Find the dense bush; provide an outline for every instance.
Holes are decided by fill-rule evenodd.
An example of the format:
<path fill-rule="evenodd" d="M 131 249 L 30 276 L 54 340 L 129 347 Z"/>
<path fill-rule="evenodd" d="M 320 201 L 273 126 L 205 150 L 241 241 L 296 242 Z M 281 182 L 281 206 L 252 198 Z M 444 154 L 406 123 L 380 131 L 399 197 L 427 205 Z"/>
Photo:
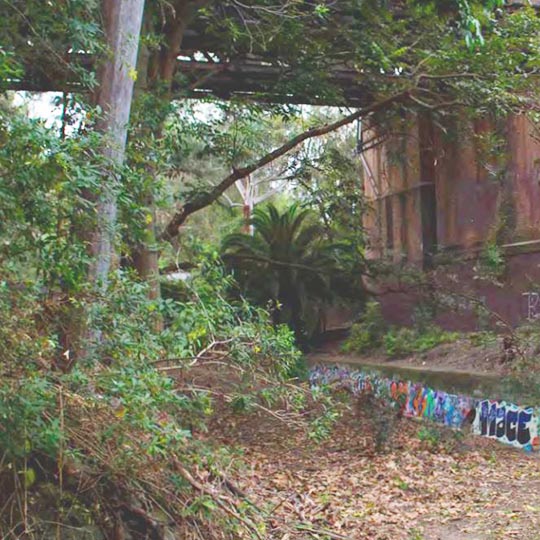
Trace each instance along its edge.
<path fill-rule="evenodd" d="M 380 305 L 376 302 L 368 302 L 359 322 L 353 325 L 350 335 L 343 345 L 344 352 L 353 353 L 366 353 L 376 350 L 383 350 L 389 357 L 397 357 L 415 353 L 422 353 L 438 345 L 456 340 L 460 334 L 445 331 L 428 320 L 426 314 L 418 312 L 414 327 L 393 327 L 386 324 L 382 315 Z"/>
<path fill-rule="evenodd" d="M 175 534 L 188 539 L 188 522 L 198 522 L 212 539 L 211 523 L 215 523 L 221 537 L 239 538 L 239 527 L 246 527 L 240 514 L 251 512 L 221 500 L 217 486 L 215 498 L 206 493 L 196 489 L 191 470 L 205 470 L 219 478 L 219 471 L 230 464 L 225 449 L 218 451 L 193 433 L 204 431 L 216 399 L 237 409 L 240 401 L 253 405 L 286 400 L 290 407 L 301 407 L 305 402 L 303 389 L 280 384 L 302 369 L 302 358 L 294 345 L 294 335 L 285 327 L 272 325 L 268 313 L 243 302 L 231 303 L 226 298 L 232 280 L 224 275 L 218 260 L 208 258 L 192 275 L 185 302 L 147 300 L 146 288 L 128 273 L 115 273 L 107 298 L 92 307 L 90 324 L 100 332 L 89 355 L 62 372 L 57 369 L 57 336 L 47 333 L 39 287 L 11 287 L 5 281 L 0 290 L 0 326 L 7 349 L 0 362 L 0 483 L 0 529 L 3 537 L 14 538 L 31 529 L 37 537 L 52 537 L 55 533 L 53 523 L 62 520 L 62 537 L 82 538 L 91 529 L 95 537 L 112 537 L 112 525 L 117 522 L 111 504 L 118 505 L 125 528 L 138 538 L 176 521 Z M 217 362 L 223 388 L 218 398 L 204 383 L 203 373 L 214 373 Z M 164 331 L 155 331 L 154 316 L 159 311 L 167 321 Z M 200 379 L 194 385 L 189 373 L 196 369 Z M 23 496 L 31 502 L 25 506 L 18 505 Z M 180 379 L 167 376 L 181 371 Z"/>
<path fill-rule="evenodd" d="M 459 334 L 445 331 L 439 327 L 433 325 L 428 327 L 421 332 L 414 328 L 409 328 L 405 327 L 396 329 L 392 328 L 383 336 L 384 349 L 387 355 L 394 357 L 404 356 L 409 354 L 425 352 L 441 344 L 451 342 L 459 338 Z"/>
<path fill-rule="evenodd" d="M 238 411 L 278 409 L 299 419 L 310 393 L 302 385 L 282 384 L 306 369 L 289 328 L 274 324 L 268 312 L 231 295 L 234 280 L 226 275 L 216 254 L 202 245 L 199 259 L 192 258 L 191 278 L 179 287 L 171 286 L 162 300 L 148 300 L 148 287 L 126 268 L 111 273 L 106 295 L 90 284 L 87 230 L 91 229 L 96 214 L 92 196 L 100 184 L 103 165 L 98 156 L 99 138 L 85 130 L 77 138 L 59 137 L 56 131 L 8 106 L 0 109 L 0 476 L 0 538 L 163 538 L 168 534 L 178 538 L 240 538 L 242 534 L 263 535 L 264 520 L 225 486 L 220 471 L 231 468 L 231 452 L 218 446 L 205 434 L 212 414 L 228 408 Z M 128 213 L 135 219 L 143 213 L 128 186 L 119 193 L 121 216 L 119 236 L 124 233 Z"/>
<path fill-rule="evenodd" d="M 254 235 L 239 233 L 227 235 L 224 239 L 222 249 L 224 259 L 241 286 L 241 292 L 257 305 L 272 306 L 274 324 L 288 324 L 294 331 L 298 342 L 303 345 L 320 329 L 324 311 L 335 299 L 354 296 L 353 290 L 360 297 L 359 271 L 354 275 L 353 245 L 346 242 L 330 241 L 327 232 L 314 212 L 294 204 L 280 210 L 272 203 L 254 210 L 251 222 L 254 228 Z"/>
<path fill-rule="evenodd" d="M 379 347 L 381 345 L 386 326 L 382 313 L 380 305 L 378 302 L 371 301 L 366 304 L 364 312 L 361 316 L 360 321 L 352 326 L 350 334 L 343 346 L 344 352 L 367 352 Z"/>

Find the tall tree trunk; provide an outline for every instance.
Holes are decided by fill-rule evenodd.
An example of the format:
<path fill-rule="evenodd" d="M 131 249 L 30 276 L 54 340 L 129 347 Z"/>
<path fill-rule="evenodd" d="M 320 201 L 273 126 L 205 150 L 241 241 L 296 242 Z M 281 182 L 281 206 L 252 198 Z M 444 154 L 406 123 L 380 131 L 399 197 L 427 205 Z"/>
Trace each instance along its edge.
<path fill-rule="evenodd" d="M 178 62 L 177 58 L 181 50 L 182 41 L 187 25 L 198 8 L 207 1 L 177 0 L 170 3 L 169 7 L 173 10 L 173 16 L 168 19 L 163 29 L 164 37 L 164 42 L 158 54 L 154 54 L 149 60 L 141 63 L 141 69 L 146 68 L 146 73 L 138 78 L 136 92 L 151 91 L 158 94 L 166 101 L 170 101 L 172 86 Z M 159 267 L 159 259 L 160 253 L 158 236 L 156 228 L 156 214 L 154 193 L 151 188 L 144 196 L 143 204 L 148 208 L 149 218 L 145 225 L 144 238 L 133 247 L 132 252 L 133 265 L 141 278 L 147 282 L 149 289 L 149 299 L 156 299 L 160 298 Z M 164 117 L 159 130 L 153 133 L 156 140 L 162 137 Z M 159 329 L 161 321 L 157 320 L 156 325 Z M 148 60 L 145 53 L 143 59 Z M 149 167 L 154 168 L 153 162 Z"/>
<path fill-rule="evenodd" d="M 114 254 L 114 240 L 117 216 L 117 201 L 118 179 L 113 167 L 124 164 L 127 133 L 136 71 L 135 70 L 145 0 L 102 0 L 102 10 L 107 43 L 109 47 L 109 56 L 103 64 L 99 73 L 99 87 L 96 96 L 96 104 L 100 107 L 102 114 L 95 128 L 104 134 L 102 154 L 111 165 L 103 177 L 103 181 L 97 203 L 97 225 L 91 239 L 91 252 L 93 259 L 90 271 L 90 277 L 99 291 L 104 292 L 107 286 L 108 276 Z"/>
<path fill-rule="evenodd" d="M 153 194 L 150 187 L 148 192 L 143 195 L 143 199 L 138 202 L 146 207 L 148 212 L 148 218 L 145 223 L 144 236 L 131 246 L 131 255 L 132 263 L 140 278 L 147 283 L 149 290 L 148 297 L 152 300 L 158 299 L 160 295 L 159 274 L 159 254 L 158 243 L 155 230 L 156 226 L 156 213 Z M 147 45 L 143 42 L 140 47 L 137 68 L 138 75 L 134 90 L 136 101 L 150 90 L 149 86 L 151 65 L 151 55 Z M 143 20 L 143 35 L 150 34 L 154 31 L 152 27 L 153 12 L 148 9 Z M 134 136 L 143 138 L 151 136 L 151 132 L 148 126 L 142 125 Z M 160 330 L 162 326 L 161 317 L 156 317 L 156 329 Z M 147 163 L 148 173 L 153 175 L 154 163 Z M 157 133 L 156 137 L 161 136 Z"/>
<path fill-rule="evenodd" d="M 137 55 L 144 4 L 144 0 L 102 0 L 102 9 L 104 28 L 109 51 L 98 73 L 99 86 L 94 98 L 94 103 L 101 108 L 101 116 L 95 128 L 104 135 L 100 152 L 107 165 L 104 171 L 99 192 L 87 196 L 95 203 L 96 213 L 96 222 L 91 231 L 78 231 L 80 235 L 88 240 L 90 253 L 92 260 L 89 270 L 89 280 L 97 294 L 105 294 L 108 284 L 108 275 L 115 256 L 114 242 L 117 217 L 117 202 L 118 182 L 116 168 L 124 163 L 127 134 L 134 84 Z M 59 367 L 68 371 L 77 359 L 88 356 L 92 342 L 99 342 L 99 334 L 95 329 L 87 327 L 85 313 L 76 305 L 66 302 L 66 309 L 62 315 L 61 332 L 62 355 Z"/>

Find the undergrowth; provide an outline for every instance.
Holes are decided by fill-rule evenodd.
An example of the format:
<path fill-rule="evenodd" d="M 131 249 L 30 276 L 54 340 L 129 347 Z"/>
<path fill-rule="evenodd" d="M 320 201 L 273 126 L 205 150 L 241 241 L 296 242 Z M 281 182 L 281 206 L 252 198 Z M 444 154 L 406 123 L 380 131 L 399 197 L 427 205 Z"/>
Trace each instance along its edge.
<path fill-rule="evenodd" d="M 418 438 L 429 451 L 436 452 L 444 451 L 447 453 L 451 453 L 459 449 L 463 441 L 464 435 L 463 431 L 457 430 L 453 430 L 445 426 L 441 426 L 434 423 L 426 422 L 418 431 Z"/>
<path fill-rule="evenodd" d="M 350 335 L 343 345 L 343 351 L 349 353 L 366 353 L 378 350 L 384 351 L 388 356 L 396 357 L 425 352 L 441 344 L 454 341 L 460 337 L 458 333 L 445 331 L 427 319 L 424 313 L 417 317 L 413 327 L 399 327 L 389 326 L 385 323 L 380 306 L 377 302 L 369 302 L 359 322 L 353 325 Z"/>
<path fill-rule="evenodd" d="M 63 370 L 58 369 L 59 339 L 49 322 L 62 307 L 54 298 L 45 298 L 38 287 L 16 287 L 6 274 L 0 290 L 0 334 L 5 346 L 0 365 L 0 535 L 4 538 L 166 538 L 265 538 L 265 517 L 232 487 L 229 478 L 232 460 L 226 447 L 217 449 L 205 429 L 216 407 L 227 407 L 244 412 L 252 409 L 301 421 L 305 407 L 313 401 L 306 387 L 289 383 L 291 376 L 305 369 L 290 329 L 272 326 L 268 313 L 242 302 L 231 303 L 226 296 L 231 284 L 216 260 L 194 272 L 185 300 L 147 301 L 146 288 L 126 273 L 116 273 L 107 296 L 91 310 L 91 324 L 100 335 L 87 357 Z M 324 436 L 334 413 L 326 405 L 315 439 Z M 167 323 L 164 331 L 155 331 L 155 313 L 160 313 Z M 215 375 L 221 386 L 205 384 L 210 373 Z"/>

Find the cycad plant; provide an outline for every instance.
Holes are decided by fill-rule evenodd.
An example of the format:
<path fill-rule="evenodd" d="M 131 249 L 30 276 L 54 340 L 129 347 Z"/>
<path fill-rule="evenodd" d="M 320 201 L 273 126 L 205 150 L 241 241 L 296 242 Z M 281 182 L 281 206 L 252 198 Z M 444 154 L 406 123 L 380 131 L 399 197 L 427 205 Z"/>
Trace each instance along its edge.
<path fill-rule="evenodd" d="M 253 235 L 238 233 L 228 235 L 223 242 L 223 259 L 234 274 L 244 294 L 257 303 L 271 306 L 274 324 L 287 323 L 293 328 L 299 341 L 304 343 L 319 327 L 324 306 L 330 303 L 335 297 L 333 284 L 347 271 L 344 264 L 347 245 L 327 241 L 325 230 L 312 211 L 300 208 L 298 204 L 291 205 L 281 212 L 272 203 L 254 210 L 252 219 Z"/>

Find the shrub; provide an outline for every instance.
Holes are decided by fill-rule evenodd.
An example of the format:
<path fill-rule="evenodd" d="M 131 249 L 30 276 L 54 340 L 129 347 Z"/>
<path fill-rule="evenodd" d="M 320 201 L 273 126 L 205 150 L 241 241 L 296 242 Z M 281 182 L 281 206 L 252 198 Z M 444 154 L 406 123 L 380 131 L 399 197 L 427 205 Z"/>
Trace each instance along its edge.
<path fill-rule="evenodd" d="M 494 332 L 490 331 L 480 331 L 476 332 L 472 332 L 468 334 L 468 338 L 472 345 L 482 347 L 487 347 L 493 345 L 497 343 L 497 336 Z"/>
<path fill-rule="evenodd" d="M 424 352 L 444 343 L 449 343 L 460 338 L 460 333 L 446 331 L 435 325 L 428 327 L 425 332 L 417 334 L 414 344 L 414 352 Z"/>
<path fill-rule="evenodd" d="M 382 347 L 387 354 L 392 357 L 404 356 L 409 354 L 424 352 L 440 344 L 453 341 L 458 338 L 459 334 L 445 331 L 432 323 L 429 317 L 430 313 L 425 310 L 415 312 L 416 327 L 387 327 L 383 318 L 380 304 L 376 302 L 369 302 L 364 313 L 361 318 L 360 322 L 353 325 L 349 336 L 342 347 L 343 352 L 366 353 Z"/>
<path fill-rule="evenodd" d="M 443 450 L 448 453 L 454 452 L 459 449 L 463 442 L 464 435 L 462 431 L 449 429 L 448 427 L 436 425 L 436 424 L 429 423 L 419 428 L 417 435 L 418 438 L 429 451 L 436 452 Z"/>
<path fill-rule="evenodd" d="M 352 249 L 343 244 L 329 241 L 322 226 L 311 211 L 294 204 L 282 211 L 271 203 L 263 207 L 255 208 L 251 222 L 254 228 L 254 234 L 236 233 L 226 236 L 223 241 L 223 258 L 237 279 L 243 293 L 256 304 L 264 306 L 270 303 L 275 307 L 273 311 L 274 324 L 287 323 L 295 332 L 298 342 L 304 345 L 317 332 L 321 322 L 319 314 L 324 306 L 330 305 L 336 297 L 333 282 L 338 275 L 344 276 L 350 284 L 353 279 L 348 269 L 350 261 L 346 254 Z"/>
<path fill-rule="evenodd" d="M 67 374 L 54 369 L 55 336 L 44 334 L 39 288 L 0 287 L 0 321 L 2 344 L 10 347 L 0 358 L 0 536 L 23 537 L 28 527 L 40 538 L 55 538 L 57 521 L 83 538 L 86 527 L 100 527 L 107 538 L 119 519 L 128 537 L 156 537 L 157 531 L 168 523 L 177 523 L 170 536 L 188 538 L 187 530 L 195 522 L 206 531 L 206 538 L 239 538 L 245 523 L 239 515 L 252 510 L 227 503 L 228 514 L 220 506 L 219 489 L 224 489 L 218 473 L 231 465 L 230 452 L 192 434 L 204 431 L 215 406 L 215 385 L 205 387 L 203 374 L 215 372 L 219 364 L 220 406 L 246 410 L 259 404 L 267 407 L 280 401 L 288 403 L 288 411 L 305 406 L 305 389 L 281 383 L 303 369 L 303 358 L 294 345 L 294 335 L 286 326 L 274 326 L 267 312 L 241 301 L 229 302 L 226 292 L 234 283 L 225 276 L 217 258 L 193 273 L 183 302 L 147 300 L 147 288 L 122 271 L 113 275 L 107 297 L 90 311 L 90 324 L 99 330 L 100 339 L 84 360 L 77 362 Z M 194 485 L 194 471 L 204 472 L 209 492 L 217 495 L 201 504 L 200 489 Z M 156 332 L 153 316 L 158 311 L 165 315 L 166 329 Z M 183 374 L 178 380 L 168 376 L 170 366 Z M 26 508 L 18 504 L 24 496 L 32 503 Z M 198 378 L 191 373 L 200 368 Z"/>
<path fill-rule="evenodd" d="M 411 328 L 404 327 L 396 329 L 392 328 L 383 336 L 383 342 L 385 351 L 388 355 L 393 357 L 402 356 L 412 353 L 415 348 L 416 332 Z"/>
<path fill-rule="evenodd" d="M 390 329 L 384 336 L 383 340 L 386 353 L 392 357 L 404 356 L 409 354 L 425 352 L 441 344 L 451 342 L 459 338 L 459 333 L 448 332 L 435 325 L 432 325 L 426 328 L 424 332 L 420 332 L 416 329 L 412 328 L 408 328 Z"/>
<path fill-rule="evenodd" d="M 382 313 L 380 303 L 371 301 L 366 304 L 364 313 L 362 315 L 360 321 L 352 326 L 350 334 L 342 348 L 344 352 L 354 352 L 361 353 L 368 352 L 379 347 L 381 345 L 386 326 Z"/>
<path fill-rule="evenodd" d="M 506 262 L 504 254 L 500 246 L 492 241 L 487 243 L 486 243 L 481 253 L 475 266 L 476 274 L 476 278 L 496 282 L 503 276 L 506 269 Z"/>
<path fill-rule="evenodd" d="M 380 453 L 390 448 L 392 439 L 400 423 L 402 416 L 399 408 L 388 401 L 386 397 L 378 396 L 371 393 L 365 393 L 358 396 L 356 403 L 357 412 L 369 423 L 369 432 L 371 435 L 375 452 Z"/>

